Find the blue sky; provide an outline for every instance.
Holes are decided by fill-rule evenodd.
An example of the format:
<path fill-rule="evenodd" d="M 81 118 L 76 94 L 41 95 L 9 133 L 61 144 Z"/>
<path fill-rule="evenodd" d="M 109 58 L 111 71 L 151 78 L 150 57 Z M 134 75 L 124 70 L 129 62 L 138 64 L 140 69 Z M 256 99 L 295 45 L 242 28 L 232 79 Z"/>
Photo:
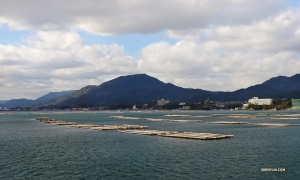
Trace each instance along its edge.
<path fill-rule="evenodd" d="M 126 1 L 90 0 L 73 0 L 70 7 L 70 1 L 46 1 L 32 0 L 30 5 L 22 1 L 17 4 L 11 1 L 0 0 L 0 62 L 2 71 L 0 73 L 1 99 L 24 98 L 36 98 L 49 92 L 76 89 L 93 84 L 98 85 L 106 81 L 119 76 L 140 73 L 145 73 L 166 82 L 170 82 L 182 87 L 187 87 L 218 91 L 232 91 L 263 82 L 272 77 L 281 75 L 290 76 L 299 73 L 300 65 L 299 53 L 300 31 L 300 5 L 299 0 L 272 0 L 268 1 L 252 0 L 244 0 L 188 1 L 176 2 L 169 0 L 162 1 L 156 0 Z"/>
<path fill-rule="evenodd" d="M 33 34 L 35 32 L 28 30 L 17 30 L 10 28 L 9 27 L 7 24 L 2 24 L 0 28 L 0 43 L 3 45 L 7 45 L 12 44 L 16 45 L 21 43 L 23 39 Z"/>
<path fill-rule="evenodd" d="M 152 43 L 155 43 L 160 41 L 164 41 L 169 43 L 172 44 L 176 43 L 176 40 L 168 37 L 164 34 L 167 32 L 163 31 L 158 33 L 152 34 L 148 34 L 144 35 L 140 34 L 125 34 L 123 35 L 111 36 L 95 35 L 81 31 L 79 33 L 82 38 L 84 38 L 86 44 L 114 44 L 114 43 L 118 44 L 123 45 L 125 49 L 127 54 L 136 58 L 140 58 L 140 54 L 139 54 L 143 47 L 144 47 Z"/>

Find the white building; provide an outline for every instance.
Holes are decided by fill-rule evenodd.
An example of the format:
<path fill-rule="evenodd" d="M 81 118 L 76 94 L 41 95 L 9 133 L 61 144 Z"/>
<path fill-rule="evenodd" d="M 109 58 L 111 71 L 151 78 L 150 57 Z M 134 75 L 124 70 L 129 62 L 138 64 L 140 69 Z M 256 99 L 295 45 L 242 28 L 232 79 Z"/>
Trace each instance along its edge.
<path fill-rule="evenodd" d="M 248 104 L 261 105 L 271 105 L 273 101 L 274 100 L 270 98 L 264 99 L 258 99 L 258 97 L 254 97 L 248 100 Z"/>

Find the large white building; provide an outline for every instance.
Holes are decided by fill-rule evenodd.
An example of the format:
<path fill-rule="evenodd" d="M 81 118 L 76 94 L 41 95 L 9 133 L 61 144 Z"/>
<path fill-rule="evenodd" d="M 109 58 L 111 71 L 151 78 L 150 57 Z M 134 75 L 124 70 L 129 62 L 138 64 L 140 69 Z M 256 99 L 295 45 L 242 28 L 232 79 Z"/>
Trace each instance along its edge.
<path fill-rule="evenodd" d="M 261 105 L 271 105 L 273 101 L 274 100 L 270 98 L 264 99 L 259 99 L 258 97 L 254 97 L 248 100 L 248 104 Z"/>

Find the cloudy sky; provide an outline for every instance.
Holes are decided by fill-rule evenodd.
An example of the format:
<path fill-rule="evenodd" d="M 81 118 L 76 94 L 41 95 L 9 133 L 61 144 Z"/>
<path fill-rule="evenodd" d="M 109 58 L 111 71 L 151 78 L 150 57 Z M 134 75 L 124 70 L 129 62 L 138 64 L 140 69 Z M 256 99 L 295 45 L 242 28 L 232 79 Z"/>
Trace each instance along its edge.
<path fill-rule="evenodd" d="M 274 76 L 291 76 L 300 72 L 300 0 L 125 0 L 53 0 L 49 1 L 33 0 L 20 1 L 0 0 L 0 100 L 23 98 L 34 99 L 49 92 L 78 89 L 87 85 L 98 85 L 113 78 L 123 75 L 142 73 L 155 77 L 164 82 L 169 82 L 182 87 L 219 91 L 232 91 L 261 83 Z"/>

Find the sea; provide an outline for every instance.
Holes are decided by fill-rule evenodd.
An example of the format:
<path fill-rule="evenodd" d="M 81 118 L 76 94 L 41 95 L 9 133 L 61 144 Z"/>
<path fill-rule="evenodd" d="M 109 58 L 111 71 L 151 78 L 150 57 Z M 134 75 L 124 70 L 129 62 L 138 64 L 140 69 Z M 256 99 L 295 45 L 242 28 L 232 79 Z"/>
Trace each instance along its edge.
<path fill-rule="evenodd" d="M 92 111 L 88 112 L 56 111 L 22 112 L 0 113 L 0 180 L 21 179 L 36 179 L 47 180 L 76 179 L 80 180 L 93 179 L 140 180 L 157 179 L 212 180 L 217 179 L 224 180 L 228 179 L 279 180 L 300 180 L 300 126 L 281 127 L 269 126 L 259 126 L 251 124 L 208 124 L 214 121 L 230 121 L 254 123 L 273 123 L 300 124 L 300 111 L 239 111 L 235 110 L 187 111 L 144 111 Z M 121 133 L 115 130 L 107 131 L 101 131 L 44 123 L 35 120 L 36 117 L 46 117 L 84 124 L 96 124 L 103 125 L 126 124 L 142 125 L 154 130 L 199 132 L 235 135 L 231 138 L 216 140 L 195 140 Z M 200 122 L 182 122 L 134 120 L 112 118 L 109 116 L 118 116 L 196 120 L 203 120 Z M 169 114 L 174 115 L 191 115 L 188 117 L 165 117 Z"/>

